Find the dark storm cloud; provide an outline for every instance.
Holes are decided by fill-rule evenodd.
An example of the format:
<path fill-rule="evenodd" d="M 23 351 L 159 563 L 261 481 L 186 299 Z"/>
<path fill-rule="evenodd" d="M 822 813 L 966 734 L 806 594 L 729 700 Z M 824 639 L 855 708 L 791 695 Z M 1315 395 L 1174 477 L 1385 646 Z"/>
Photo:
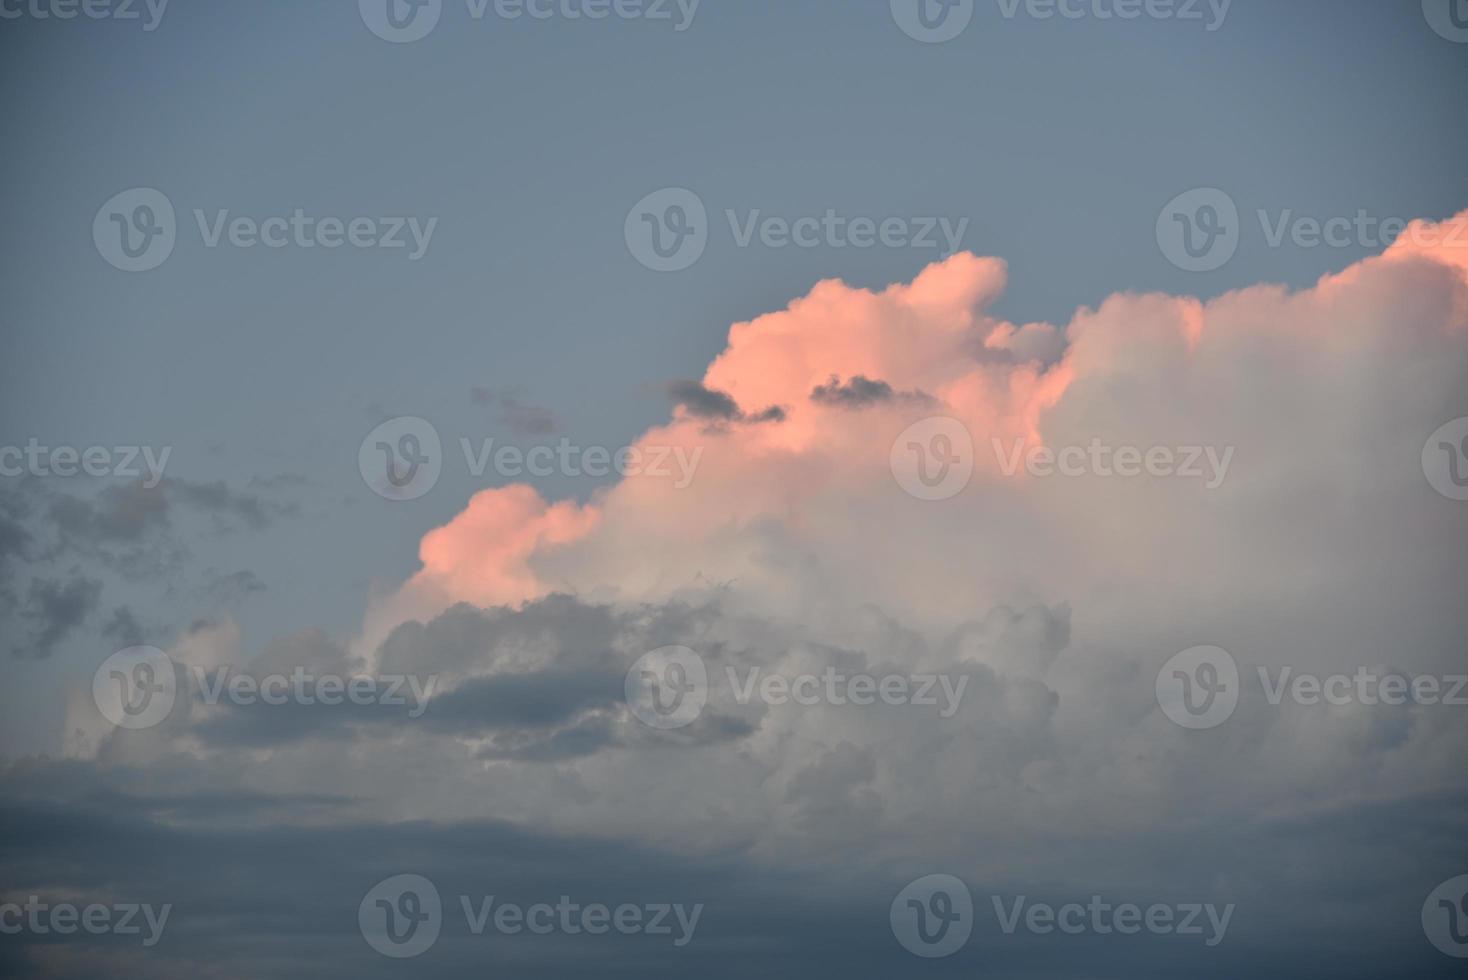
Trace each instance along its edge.
<path fill-rule="evenodd" d="M 629 744 L 646 737 L 646 729 L 628 714 L 625 704 L 625 675 L 638 654 L 625 653 L 696 640 L 710 609 L 674 604 L 627 613 L 564 596 L 552 596 L 516 610 L 456 606 L 426 623 L 411 622 L 397 628 L 383 645 L 378 676 L 386 683 L 399 676 L 411 676 L 398 690 L 409 704 L 235 704 L 225 698 L 192 725 L 190 732 L 214 747 L 276 746 L 318 738 L 334 740 L 389 738 L 407 730 L 436 737 L 488 739 L 481 756 L 533 762 L 555 762 Z M 367 674 L 363 666 L 323 633 L 310 631 L 277 641 L 241 670 L 258 678 L 273 672 L 289 676 L 298 665 L 313 673 L 348 677 Z M 756 731 L 755 719 L 731 716 L 715 707 L 668 739 L 686 746 L 738 740 Z M 548 665 L 538 670 L 509 665 L 526 649 L 537 649 Z M 415 683 L 430 696 L 420 712 L 413 698 Z"/>
<path fill-rule="evenodd" d="M 965 948 L 948 959 L 919 962 L 898 946 L 889 929 L 889 904 L 914 873 L 881 871 L 869 861 L 882 842 L 869 840 L 852 861 L 773 867 L 741 849 L 700 858 L 604 836 L 575 836 L 490 821 L 380 823 L 353 819 L 350 801 L 319 795 L 284 796 L 241 791 L 178 793 L 163 786 L 144 797 L 127 790 L 143 772 L 81 763 L 29 762 L 0 771 L 0 868 L 11 894 L 57 900 L 170 903 L 173 908 L 160 943 L 146 951 L 118 936 L 18 934 L 0 944 L 0 972 L 7 976 L 77 978 L 98 976 L 348 978 L 531 976 L 552 980 L 596 974 L 609 977 L 892 977 L 1136 978 L 1329 976 L 1343 980 L 1429 980 L 1457 976 L 1456 964 L 1426 945 L 1416 919 L 1422 898 L 1444 876 L 1439 861 L 1422 861 L 1423 853 L 1450 853 L 1468 809 L 1463 797 L 1378 803 L 1349 814 L 1309 815 L 1183 828 L 1144 839 L 1110 838 L 1104 853 L 1088 838 L 1009 843 L 1020 854 L 1043 848 L 1114 901 L 1231 901 L 1238 906 L 1226 942 L 1208 949 L 1195 936 L 1002 934 L 991 899 L 1085 903 L 1091 891 L 992 878 L 960 868 L 927 868 L 963 878 L 974 898 L 976 926 Z M 691 943 L 676 949 L 667 936 L 470 933 L 460 896 L 476 906 L 491 894 L 501 903 L 677 903 L 704 906 Z M 433 947 L 408 966 L 375 953 L 357 931 L 357 906 L 376 883 L 404 872 L 427 877 L 443 900 L 442 932 Z M 1418 820 L 1425 804 L 1441 815 L 1434 831 Z M 1376 940 L 1367 947 L 1340 941 L 1364 929 Z M 1229 853 L 1233 872 L 1219 880 L 1220 853 Z"/>

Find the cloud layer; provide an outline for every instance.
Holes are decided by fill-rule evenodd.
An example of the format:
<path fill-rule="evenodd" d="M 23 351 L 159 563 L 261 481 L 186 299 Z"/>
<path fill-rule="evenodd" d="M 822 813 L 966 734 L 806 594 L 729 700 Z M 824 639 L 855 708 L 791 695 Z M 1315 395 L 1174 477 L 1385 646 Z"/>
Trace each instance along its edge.
<path fill-rule="evenodd" d="M 66 723 L 67 762 L 14 761 L 5 774 L 25 822 L 67 802 L 57 765 L 114 793 L 138 772 L 179 801 L 150 811 L 129 834 L 275 853 L 307 845 L 344 856 L 371 826 L 395 861 L 342 877 L 337 901 L 348 917 L 373 878 L 407 869 L 453 876 L 446 840 L 486 849 L 484 876 L 516 878 L 496 861 L 529 847 L 570 887 L 598 874 L 708 899 L 718 953 L 761 941 L 770 882 L 788 873 L 790 893 L 810 898 L 814 948 L 863 949 L 835 937 L 886 929 L 886 901 L 910 877 L 942 870 L 984 891 L 1238 902 L 1236 945 L 1190 973 L 1219 976 L 1301 945 L 1328 949 L 1345 922 L 1406 975 L 1433 975 L 1411 943 L 1415 898 L 1460 869 L 1446 865 L 1468 796 L 1461 763 L 1468 713 L 1448 706 L 1269 704 L 1254 670 L 1461 672 L 1467 539 L 1462 506 L 1433 492 L 1420 467 L 1424 439 L 1468 405 L 1468 260 L 1463 249 L 1400 246 L 1295 293 L 1265 284 L 1212 299 L 1118 293 L 1061 326 L 1009 323 L 986 312 L 1005 287 L 1004 263 L 961 253 L 881 292 L 824 281 L 786 309 L 737 324 L 703 378 L 673 385 L 673 417 L 637 440 L 641 451 L 702 450 L 696 478 L 686 488 L 646 470 L 583 502 L 545 500 L 528 485 L 485 490 L 420 543 L 421 570 L 370 608 L 359 637 L 309 632 L 274 639 L 257 655 L 227 617 L 199 624 L 171 649 L 185 692 L 164 724 L 146 731 L 111 730 L 79 682 Z M 439 693 L 421 719 L 375 708 L 207 705 L 189 685 L 187 668 L 230 664 L 257 675 L 304 666 L 321 672 L 435 675 Z M 829 673 L 945 677 L 964 692 L 949 715 L 913 704 L 769 703 L 739 694 L 744 678 Z M 1189 732 L 1167 720 L 1153 690 L 1158 668 L 1180 650 L 1205 643 L 1228 648 L 1244 671 L 1235 718 L 1211 732 Z M 644 654 L 673 644 L 695 650 L 709 669 L 708 705 L 690 726 L 661 732 L 639 722 L 623 699 L 623 676 Z M 1104 473 L 1089 463 L 1072 475 L 1011 468 L 1011 452 L 1101 445 L 1109 450 L 1232 451 L 1222 479 Z M 919 499 L 902 488 L 899 434 L 933 416 L 957 420 L 969 437 L 972 478 L 946 500 Z M 77 870 L 47 871 L 7 854 L 23 888 L 73 889 Z M 178 498 L 249 523 L 256 511 L 205 487 L 180 489 Z M 276 830 L 244 841 L 244 807 L 268 807 Z M 113 526 L 96 510 L 57 518 L 103 538 Z M 1014 965 L 1014 975 L 1042 975 L 1042 954 Z M 60 586 L 37 601 L 86 599 Z M 1365 894 L 1404 905 L 1391 918 Z M 1380 967 L 1358 958 L 1340 976 Z M 460 946 L 444 966 L 470 968 Z"/>

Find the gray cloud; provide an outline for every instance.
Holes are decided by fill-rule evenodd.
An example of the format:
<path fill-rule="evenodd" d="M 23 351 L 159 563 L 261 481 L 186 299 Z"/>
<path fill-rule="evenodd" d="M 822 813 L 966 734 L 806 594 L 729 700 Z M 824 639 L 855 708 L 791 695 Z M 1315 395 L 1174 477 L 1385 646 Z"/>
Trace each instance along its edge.
<path fill-rule="evenodd" d="M 736 401 L 727 393 L 706 387 L 701 382 L 694 380 L 679 380 L 668 384 L 668 394 L 676 404 L 681 405 L 691 416 L 713 422 L 773 423 L 783 421 L 787 415 L 781 406 L 770 406 L 755 413 L 747 413 L 740 409 Z"/>
<path fill-rule="evenodd" d="M 102 629 L 102 636 L 118 648 L 127 648 L 144 644 L 146 640 L 146 632 L 130 608 L 124 605 L 116 608 L 111 617 Z"/>
<path fill-rule="evenodd" d="M 267 585 L 251 570 L 239 570 L 228 573 L 220 573 L 217 569 L 209 568 L 202 574 L 205 584 L 203 592 L 211 601 L 222 606 L 231 606 L 239 603 L 250 596 L 267 590 Z"/>
<path fill-rule="evenodd" d="M 30 625 L 30 637 L 12 648 L 13 656 L 40 659 L 51 656 L 58 644 L 81 625 L 95 610 L 100 600 L 102 586 L 100 582 L 80 574 L 74 574 L 64 580 L 37 578 L 31 580 L 26 603 L 19 608 L 19 618 Z"/>
<path fill-rule="evenodd" d="M 521 435 L 544 435 L 559 432 L 560 424 L 554 412 L 549 409 L 526 402 L 518 389 L 510 388 L 477 386 L 471 389 L 470 397 L 473 404 L 497 409 L 496 420 L 510 429 L 513 433 Z"/>
<path fill-rule="evenodd" d="M 914 404 L 932 404 L 936 401 L 930 396 L 920 391 L 897 392 L 885 381 L 869 379 L 861 375 L 856 375 L 843 385 L 838 376 L 832 375 L 828 383 L 816 386 L 810 396 L 812 401 L 824 405 L 849 409 L 858 409 L 882 403 L 899 402 Z"/>

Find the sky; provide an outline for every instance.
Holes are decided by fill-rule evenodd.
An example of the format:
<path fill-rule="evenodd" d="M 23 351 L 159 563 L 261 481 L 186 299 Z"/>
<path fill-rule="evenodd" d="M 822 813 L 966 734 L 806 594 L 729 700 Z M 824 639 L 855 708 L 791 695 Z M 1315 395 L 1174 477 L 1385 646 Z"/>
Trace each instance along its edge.
<path fill-rule="evenodd" d="M 606 974 L 1098 977 L 1452 977 L 1468 952 L 1468 667 L 1461 585 L 1468 567 L 1468 160 L 1468 4 L 1460 0 L 416 0 L 204 4 L 185 0 L 0 0 L 7 220 L 0 236 L 0 912 L 0 967 L 7 976 L 247 978 Z"/>

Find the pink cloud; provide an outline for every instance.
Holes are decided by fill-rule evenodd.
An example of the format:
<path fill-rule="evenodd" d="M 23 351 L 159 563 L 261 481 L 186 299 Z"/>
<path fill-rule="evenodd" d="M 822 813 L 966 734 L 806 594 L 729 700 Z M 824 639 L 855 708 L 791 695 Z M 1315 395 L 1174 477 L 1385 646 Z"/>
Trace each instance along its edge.
<path fill-rule="evenodd" d="M 424 536 L 421 567 L 391 608 L 439 607 L 454 601 L 513 605 L 558 589 L 603 598 L 661 599 L 697 582 L 735 581 L 795 610 L 826 595 L 960 614 L 980 592 L 1027 580 L 1058 592 L 1104 569 L 1101 550 L 1113 548 L 1112 565 L 1146 579 L 1152 549 L 1165 549 L 1171 491 L 1160 487 L 1099 488 L 1089 500 L 1116 508 L 1109 525 L 1058 486 L 1034 487 L 1001 473 L 990 440 L 1052 445 L 1098 437 L 1147 445 L 1214 440 L 1243 446 L 1239 487 L 1311 484 L 1334 473 L 1329 464 L 1298 472 L 1277 420 L 1291 415 L 1317 427 L 1327 451 L 1355 423 L 1367 437 L 1410 439 L 1436 408 L 1404 404 L 1362 420 L 1341 417 L 1356 403 L 1373 405 L 1410 370 L 1419 396 L 1442 405 L 1462 371 L 1468 285 L 1467 213 L 1434 227 L 1420 222 L 1391 249 L 1297 293 L 1264 284 L 1212 299 L 1120 293 L 1076 314 L 1064 330 L 1045 324 L 1015 325 L 985 312 L 1007 281 L 1004 262 L 960 253 L 923 271 L 914 281 L 873 292 L 828 279 L 784 309 L 735 325 L 701 383 L 732 397 L 747 416 L 780 405 L 784 421 L 711 423 L 680 410 L 637 442 L 646 453 L 673 446 L 701 456 L 690 487 L 648 473 L 622 480 L 587 505 L 546 502 L 529 486 L 483 491 L 454 520 Z M 975 477 L 970 491 L 947 507 L 919 506 L 895 491 L 887 463 L 894 437 L 916 419 L 939 414 L 959 418 L 975 437 Z M 856 404 L 810 397 L 833 378 L 883 383 L 895 396 Z M 1194 526 L 1189 534 L 1228 536 L 1229 527 Z M 1347 407 L 1321 414 L 1311 393 Z M 928 548 L 924 562 L 910 560 L 912 547 Z"/>

